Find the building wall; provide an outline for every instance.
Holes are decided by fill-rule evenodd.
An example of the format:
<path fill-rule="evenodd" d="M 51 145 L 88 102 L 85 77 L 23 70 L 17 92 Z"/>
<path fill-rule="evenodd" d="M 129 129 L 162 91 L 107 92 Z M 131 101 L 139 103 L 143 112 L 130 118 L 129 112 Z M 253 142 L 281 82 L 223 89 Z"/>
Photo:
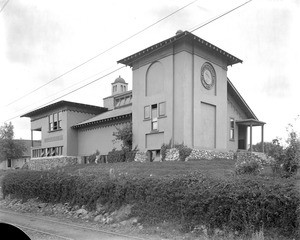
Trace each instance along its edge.
<path fill-rule="evenodd" d="M 78 155 L 81 156 L 88 156 L 94 153 L 98 150 L 99 151 L 101 155 L 107 155 L 109 151 L 110 151 L 114 148 L 119 149 L 121 149 L 121 142 L 114 142 L 115 138 L 113 135 L 114 132 L 116 132 L 116 127 L 120 128 L 125 125 L 123 124 L 125 123 L 116 123 L 112 125 L 105 125 L 99 126 L 92 128 L 84 128 L 78 129 Z"/>
<path fill-rule="evenodd" d="M 76 129 L 72 129 L 71 127 L 76 124 L 84 121 L 95 116 L 94 114 L 90 114 L 79 112 L 71 111 L 67 111 L 67 117 L 66 136 L 68 141 L 67 142 L 67 151 L 66 155 L 69 156 L 77 156 L 78 154 L 78 130 Z"/>
<path fill-rule="evenodd" d="M 169 46 L 157 53 L 149 55 L 142 59 L 133 66 L 133 101 L 132 105 L 133 109 L 133 145 L 137 145 L 141 151 L 147 150 L 160 149 L 162 143 L 183 143 L 191 147 L 202 148 L 208 148 L 226 150 L 227 146 L 227 68 L 225 63 L 212 55 L 185 42 L 180 42 L 173 46 Z M 144 120 L 144 107 L 148 105 L 159 103 L 160 102 L 166 102 L 166 117 L 158 118 L 159 132 L 151 132 L 151 120 Z M 157 78 L 161 79 L 160 86 L 163 90 L 159 92 L 155 89 L 153 96 L 148 96 L 146 87 L 147 73 L 154 62 L 158 62 L 162 65 L 164 78 L 161 78 L 161 72 L 157 71 Z M 201 82 L 201 66 L 206 62 L 211 63 L 216 71 L 217 79 L 214 87 L 210 90 L 205 89 Z M 212 107 L 211 115 L 207 118 L 205 116 L 208 110 L 207 105 Z M 209 134 L 210 138 L 206 138 Z"/>
<path fill-rule="evenodd" d="M 32 119 L 31 126 L 31 130 L 41 129 L 41 146 L 38 148 L 46 148 L 59 146 L 63 146 L 63 156 L 77 156 L 77 131 L 70 128 L 75 124 L 95 116 L 94 114 L 90 114 L 68 110 L 63 110 L 59 109 L 56 111 L 47 112 L 42 115 L 36 117 Z M 49 122 L 48 117 L 49 115 L 62 110 L 61 130 L 53 131 L 49 132 Z"/>
<path fill-rule="evenodd" d="M 238 148 L 238 141 L 240 136 L 246 140 L 246 147 L 247 145 L 247 127 L 240 127 L 240 130 L 239 128 L 235 123 L 234 128 L 234 140 L 230 140 L 229 134 L 230 130 L 230 118 L 234 118 L 235 121 L 238 120 L 246 119 L 247 118 L 245 114 L 234 100 L 230 95 L 228 95 L 227 100 L 227 110 L 228 114 L 227 121 L 227 146 L 228 150 L 237 150 Z"/>
<path fill-rule="evenodd" d="M 30 161 L 30 157 L 21 157 L 23 158 L 15 159 L 11 160 L 11 167 L 8 167 L 8 161 L 6 160 L 1 161 L 0 164 L 0 169 L 4 170 L 9 169 L 11 169 L 22 168 L 25 163 Z"/>

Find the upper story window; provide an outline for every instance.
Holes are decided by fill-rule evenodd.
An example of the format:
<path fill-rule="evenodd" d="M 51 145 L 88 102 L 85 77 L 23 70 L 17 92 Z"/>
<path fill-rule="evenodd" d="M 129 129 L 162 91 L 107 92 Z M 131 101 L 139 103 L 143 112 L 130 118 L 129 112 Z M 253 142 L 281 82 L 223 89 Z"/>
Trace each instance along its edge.
<path fill-rule="evenodd" d="M 161 117 L 166 115 L 166 102 L 163 102 L 159 103 L 159 116 Z"/>
<path fill-rule="evenodd" d="M 151 130 L 153 131 L 157 131 L 158 129 L 158 111 L 157 104 L 155 104 L 151 106 Z"/>
<path fill-rule="evenodd" d="M 123 96 L 116 98 L 115 99 L 114 103 L 115 107 L 119 107 L 128 105 L 132 103 L 132 95 L 126 95 L 128 96 Z"/>
<path fill-rule="evenodd" d="M 230 127 L 229 138 L 230 140 L 234 140 L 234 134 L 235 136 L 234 132 L 235 128 L 234 125 L 235 121 L 234 118 L 230 118 Z"/>
<path fill-rule="evenodd" d="M 61 129 L 62 113 L 63 112 L 56 112 L 58 113 L 54 113 L 48 116 L 49 124 L 49 131 L 55 131 Z"/>

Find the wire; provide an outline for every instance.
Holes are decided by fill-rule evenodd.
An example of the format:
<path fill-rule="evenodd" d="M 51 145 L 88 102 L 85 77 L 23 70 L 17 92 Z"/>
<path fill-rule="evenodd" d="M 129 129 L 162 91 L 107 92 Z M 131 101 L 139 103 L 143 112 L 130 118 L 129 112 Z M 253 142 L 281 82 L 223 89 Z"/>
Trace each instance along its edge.
<path fill-rule="evenodd" d="M 200 26 L 196 27 L 192 30 L 189 31 L 192 32 L 193 32 L 213 22 L 226 15 L 238 9 L 252 1 L 253 0 L 249 0 L 249 1 L 242 3 L 244 4 L 239 5 L 236 7 L 218 16 L 213 18 L 213 19 L 210 20 L 205 23 L 201 24 Z"/>
<path fill-rule="evenodd" d="M 9 0 L 7 0 L 3 5 L 1 9 L 0 8 L 0 13 L 3 11 L 7 4 L 8 4 Z"/>
<path fill-rule="evenodd" d="M 31 111 L 34 111 L 43 107 L 61 98 L 66 96 L 79 90 L 87 86 L 92 84 L 93 83 L 98 81 L 122 69 L 123 68 L 127 67 L 126 66 L 122 66 L 118 68 L 92 81 L 86 84 L 71 91 L 59 97 L 52 100 L 33 110 Z M 18 117 L 20 117 L 20 115 L 18 115 L 16 116 L 4 121 L 5 122 L 11 121 L 12 120 Z"/>
<path fill-rule="evenodd" d="M 40 100 L 39 102 L 43 102 L 41 101 L 48 99 L 65 91 L 78 85 L 83 82 L 92 78 L 100 74 L 101 73 L 103 73 L 113 68 L 114 67 L 109 67 L 104 70 L 90 76 L 80 81 L 79 81 L 72 85 L 60 91 L 46 97 Z M 21 108 L 23 109 L 16 112 L 19 114 L 20 113 L 24 113 L 24 110 L 32 107 L 32 106 L 36 105 L 36 101 L 34 104 L 31 104 Z"/>
<path fill-rule="evenodd" d="M 199 0 L 195 0 L 187 4 L 173 12 L 162 18 L 153 23 L 141 30 L 132 35 L 116 44 L 103 51 L 100 53 L 76 66 L 67 71 L 44 84 L 34 89 L 26 94 L 7 104 L 5 107 L 9 106 L 28 96 L 44 87 L 57 80 L 75 70 L 79 68 L 97 58 L 102 55 L 118 46 L 127 41 L 138 35 L 157 24 L 166 19 L 194 3 Z"/>
<path fill-rule="evenodd" d="M 35 109 L 35 110 L 47 105 L 59 99 L 83 88 L 111 74 L 125 67 L 126 66 L 122 66 L 122 67 L 116 69 L 107 74 L 104 75 L 84 85 L 80 87 L 53 100 Z M 201 28 L 218 19 L 226 15 L 243 6 L 252 1 L 253 0 L 250 0 L 246 2 L 224 13 L 215 17 L 207 22 L 191 30 L 191 32 L 193 32 Z M 145 54 L 141 57 L 134 60 L 135 61 L 139 60 L 139 59 L 155 52 L 166 46 L 170 45 L 172 42 L 173 41 L 168 42 L 168 43 L 157 48 L 155 50 Z M 21 115 L 18 115 L 3 122 L 6 122 L 14 119 L 20 116 Z M 179 37 L 176 39 L 178 40 L 182 38 L 186 36 L 184 35 Z"/>

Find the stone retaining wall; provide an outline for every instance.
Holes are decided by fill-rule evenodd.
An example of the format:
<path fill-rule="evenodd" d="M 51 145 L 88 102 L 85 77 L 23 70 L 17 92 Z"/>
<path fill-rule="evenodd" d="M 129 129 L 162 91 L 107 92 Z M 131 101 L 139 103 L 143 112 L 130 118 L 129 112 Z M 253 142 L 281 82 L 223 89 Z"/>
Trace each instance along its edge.
<path fill-rule="evenodd" d="M 207 150 L 193 149 L 191 153 L 186 159 L 186 161 L 188 161 L 194 159 L 205 159 L 209 160 L 217 158 L 228 159 L 234 159 L 235 152 L 231 151 L 225 151 Z"/>
<path fill-rule="evenodd" d="M 172 149 L 168 149 L 167 148 L 166 153 L 165 161 L 180 161 L 179 154 L 179 150 L 175 148 L 170 148 Z"/>
<path fill-rule="evenodd" d="M 266 154 L 259 152 L 253 152 L 241 151 L 236 153 L 237 163 L 238 164 L 245 162 L 247 162 L 251 160 L 254 160 L 258 162 L 263 165 L 270 164 L 274 159 L 271 157 L 267 157 Z"/>
<path fill-rule="evenodd" d="M 69 165 L 76 165 L 79 161 L 78 157 L 70 156 L 59 156 L 55 157 L 50 157 L 36 158 L 32 158 L 28 163 L 28 168 L 31 170 L 48 170 L 52 169 Z"/>
<path fill-rule="evenodd" d="M 137 151 L 135 155 L 134 161 L 141 162 L 146 162 L 147 160 L 147 156 L 146 152 L 143 152 Z"/>

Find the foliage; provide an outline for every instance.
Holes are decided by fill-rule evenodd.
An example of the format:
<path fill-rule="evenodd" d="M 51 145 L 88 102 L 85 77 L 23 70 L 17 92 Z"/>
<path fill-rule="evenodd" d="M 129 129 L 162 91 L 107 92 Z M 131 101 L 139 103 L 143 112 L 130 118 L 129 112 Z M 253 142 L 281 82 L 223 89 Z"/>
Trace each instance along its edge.
<path fill-rule="evenodd" d="M 133 150 L 129 150 L 126 148 L 121 149 L 123 150 L 117 150 L 114 148 L 113 150 L 108 153 L 107 162 L 109 163 L 126 162 L 130 162 L 134 161 L 137 150 L 136 148 Z"/>
<path fill-rule="evenodd" d="M 98 158 L 100 154 L 99 150 L 96 150 L 96 152 L 90 155 L 89 155 L 87 159 L 89 163 L 95 163 L 95 162 L 97 158 L 97 156 Z"/>
<path fill-rule="evenodd" d="M 164 161 L 166 157 L 166 153 L 167 149 L 170 149 L 171 147 L 171 139 L 168 144 L 163 143 L 161 147 L 161 160 Z"/>
<path fill-rule="evenodd" d="M 122 150 L 117 150 L 114 148 L 113 150 L 108 153 L 107 160 L 108 163 L 125 162 L 126 158 L 125 157 L 125 152 Z"/>
<path fill-rule="evenodd" d="M 279 182 L 258 177 L 254 178 L 245 177 L 231 178 L 226 180 L 204 176 L 200 172 L 189 173 L 184 175 L 157 177 L 140 177 L 123 174 L 115 178 L 104 177 L 100 179 L 92 176 L 79 176 L 51 171 L 46 172 L 32 171 L 21 171 L 17 173 L 11 172 L 3 178 L 2 189 L 4 196 L 10 194 L 24 199 L 37 197 L 43 202 L 68 202 L 74 205 L 84 205 L 91 210 L 95 209 L 97 200 L 114 208 L 127 203 L 133 204 L 133 214 L 138 217 L 144 222 L 151 224 L 156 224 L 164 221 L 180 223 L 184 229 L 191 230 L 198 225 L 203 225 L 210 229 L 226 229 L 243 233 L 250 231 L 259 231 L 262 227 L 266 230 L 277 229 L 282 235 L 291 235 L 296 233 L 298 226 L 296 211 L 300 204 L 299 194 L 295 189 L 293 183 L 287 180 Z"/>
<path fill-rule="evenodd" d="M 0 139 L 8 139 L 12 140 L 14 137 L 14 127 L 11 122 L 7 123 L 4 123 L 4 125 L 0 127 Z"/>
<path fill-rule="evenodd" d="M 134 216 L 139 217 L 143 223 L 154 224 L 161 223 L 165 221 L 181 224 L 183 229 L 191 230 L 200 225 L 204 225 L 207 229 L 212 230 L 216 228 L 250 234 L 261 229 L 268 231 L 276 230 L 280 234 L 288 236 L 296 234 L 299 224 L 296 213 L 300 205 L 300 197 L 292 181 L 261 178 L 256 176 L 255 178 L 247 177 L 233 177 L 226 180 L 207 176 L 196 172 L 179 175 L 156 177 L 141 177 L 134 175 L 118 174 L 116 178 L 109 178 L 108 175 L 101 178 L 83 175 L 79 176 L 68 174 L 64 172 L 44 171 L 21 171 L 7 174 L 4 178 L 2 184 L 2 189 L 4 196 L 10 194 L 24 199 L 37 197 L 43 202 L 68 202 L 73 205 L 86 206 L 91 210 L 95 210 L 97 200 L 113 208 L 128 203 L 133 204 L 132 212 Z"/>
<path fill-rule="evenodd" d="M 122 143 L 122 149 L 127 148 L 125 149 L 131 150 L 132 148 L 132 123 L 127 123 L 120 128 L 116 127 L 116 129 L 117 131 L 113 133 L 114 138 L 115 136 L 116 141 L 121 141 Z"/>
<path fill-rule="evenodd" d="M 272 142 L 264 142 L 264 152 L 270 157 L 277 158 L 281 155 L 283 151 L 283 147 L 280 144 L 279 139 L 275 138 L 277 139 L 273 139 Z M 260 142 L 254 145 L 253 146 L 253 151 L 256 152 L 262 152 L 262 143 Z"/>
<path fill-rule="evenodd" d="M 192 150 L 192 149 L 186 146 L 182 143 L 183 144 L 175 144 L 175 148 L 179 150 L 179 157 L 180 161 L 185 161 L 186 158 L 191 154 Z"/>
<path fill-rule="evenodd" d="M 262 166 L 261 162 L 256 159 L 257 158 L 251 157 L 250 158 L 240 162 L 237 162 L 235 168 L 235 172 L 237 175 L 246 174 L 250 174 L 257 175 L 262 170 Z"/>
<path fill-rule="evenodd" d="M 272 167 L 273 172 L 274 172 L 281 175 L 281 176 L 288 177 L 296 175 L 299 167 L 300 165 L 300 141 L 298 135 L 293 128 L 293 127 L 290 123 L 287 129 L 288 132 L 287 147 L 283 149 L 277 148 L 279 150 L 274 155 L 275 161 Z"/>
<path fill-rule="evenodd" d="M 21 157 L 26 149 L 24 145 L 20 142 L 16 141 L 13 139 L 14 135 L 14 127 L 11 122 L 9 124 L 5 123 L 4 124 L 4 125 L 0 127 L 0 161 L 3 160 L 1 161 L 8 159 L 16 159 Z"/>
<path fill-rule="evenodd" d="M 176 144 L 175 143 L 174 148 L 178 149 L 179 153 L 179 160 L 181 161 L 185 161 L 186 158 L 191 154 L 192 150 L 192 149 L 186 146 L 182 143 L 180 144 Z M 171 139 L 168 145 L 164 143 L 161 147 L 161 155 L 162 161 L 164 161 L 166 157 L 166 154 L 167 150 L 172 148 Z"/>

